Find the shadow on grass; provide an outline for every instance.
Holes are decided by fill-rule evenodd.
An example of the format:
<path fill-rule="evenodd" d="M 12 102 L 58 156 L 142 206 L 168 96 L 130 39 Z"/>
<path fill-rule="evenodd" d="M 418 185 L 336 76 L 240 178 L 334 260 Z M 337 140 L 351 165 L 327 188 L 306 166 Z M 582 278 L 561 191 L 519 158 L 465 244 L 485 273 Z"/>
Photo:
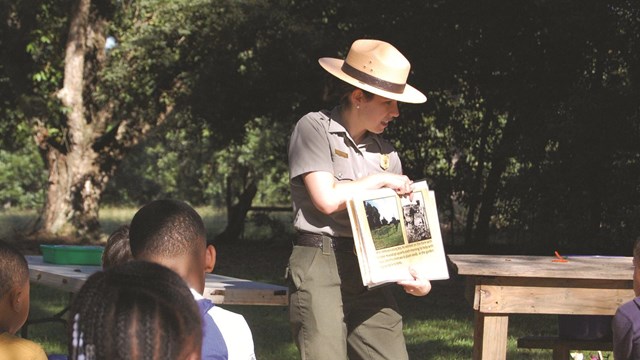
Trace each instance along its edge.
<path fill-rule="evenodd" d="M 70 303 L 71 294 L 37 284 L 32 284 L 30 296 L 30 310 L 28 320 L 41 319 L 50 317 L 60 312 Z M 67 328 L 62 322 L 45 322 L 43 323 L 36 323 L 28 325 L 28 338 L 40 344 L 44 349 L 47 354 L 67 354 Z M 67 314 L 65 313 L 63 318 L 67 320 Z"/>

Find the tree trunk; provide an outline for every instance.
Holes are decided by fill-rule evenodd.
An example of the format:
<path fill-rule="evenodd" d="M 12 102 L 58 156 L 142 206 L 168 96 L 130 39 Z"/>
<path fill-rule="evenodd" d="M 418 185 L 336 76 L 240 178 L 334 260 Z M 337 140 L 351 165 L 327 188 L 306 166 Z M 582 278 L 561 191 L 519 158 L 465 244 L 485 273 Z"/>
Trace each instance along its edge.
<path fill-rule="evenodd" d="M 62 144 L 57 146 L 47 138 L 46 127 L 41 126 L 36 137 L 38 144 L 45 154 L 46 162 L 49 171 L 47 196 L 42 219 L 42 232 L 54 235 L 79 235 L 83 238 L 95 237 L 99 229 L 98 214 L 100 196 L 106 182 L 106 177 L 100 175 L 100 168 L 96 161 L 98 155 L 93 148 L 97 135 L 99 120 L 87 121 L 83 94 L 85 79 L 84 74 L 88 43 L 90 0 L 78 0 L 74 9 L 70 23 L 65 55 L 64 78 L 63 87 L 57 95 L 63 106 L 68 109 L 67 116 L 68 131 Z"/>
<path fill-rule="evenodd" d="M 47 165 L 49 169 L 48 187 L 45 207 L 43 214 L 41 231 L 50 235 L 77 236 L 84 238 L 94 238 L 100 228 L 98 218 L 98 203 L 105 184 L 95 180 L 100 177 L 95 165 L 86 166 L 86 162 L 74 160 L 79 155 L 73 154 L 65 154 L 50 146 L 46 153 Z"/>
<path fill-rule="evenodd" d="M 70 180 L 66 159 L 64 154 L 52 147 L 48 147 L 45 151 L 45 158 L 47 167 L 49 171 L 47 195 L 45 206 L 42 218 L 42 230 L 53 234 L 60 233 L 70 233 L 71 228 L 68 224 L 71 219 L 71 202 L 67 200 L 71 181 Z"/>
<path fill-rule="evenodd" d="M 66 122 L 59 130 L 58 134 L 50 134 L 45 119 L 35 118 L 35 140 L 40 149 L 49 172 L 46 203 L 37 230 L 44 236 L 78 236 L 82 239 L 90 240 L 100 236 L 99 205 L 102 193 L 121 160 L 136 145 L 151 131 L 164 123 L 173 112 L 176 104 L 172 101 L 166 101 L 172 94 L 182 91 L 184 85 L 178 78 L 168 84 L 169 88 L 158 89 L 158 98 L 149 100 L 161 104 L 153 122 L 136 119 L 120 119 L 116 123 L 113 118 L 114 100 L 103 101 L 94 99 L 93 94 L 100 93 L 100 72 L 107 65 L 105 51 L 107 20 L 100 12 L 100 6 L 92 6 L 91 0 L 76 0 L 71 16 L 65 51 L 63 87 L 56 94 L 66 111 Z"/>
<path fill-rule="evenodd" d="M 230 188 L 232 179 L 227 179 L 227 185 L 228 189 L 227 194 L 227 225 L 223 231 L 215 237 L 215 242 L 229 242 L 240 238 L 244 230 L 244 226 L 248 212 L 251 207 L 252 202 L 257 192 L 257 185 L 255 180 L 249 180 L 248 184 L 242 189 L 242 193 L 238 196 L 238 200 L 236 203 L 232 203 L 232 196 Z"/>

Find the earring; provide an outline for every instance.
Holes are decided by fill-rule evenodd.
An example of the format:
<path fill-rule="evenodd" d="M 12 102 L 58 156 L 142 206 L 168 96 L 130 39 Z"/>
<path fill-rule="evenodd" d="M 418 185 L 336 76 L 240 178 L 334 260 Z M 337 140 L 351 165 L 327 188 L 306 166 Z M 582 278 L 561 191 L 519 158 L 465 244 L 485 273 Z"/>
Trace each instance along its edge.
<path fill-rule="evenodd" d="M 356 109 L 358 109 L 359 111 L 360 107 L 359 104 L 358 106 L 357 104 Z"/>

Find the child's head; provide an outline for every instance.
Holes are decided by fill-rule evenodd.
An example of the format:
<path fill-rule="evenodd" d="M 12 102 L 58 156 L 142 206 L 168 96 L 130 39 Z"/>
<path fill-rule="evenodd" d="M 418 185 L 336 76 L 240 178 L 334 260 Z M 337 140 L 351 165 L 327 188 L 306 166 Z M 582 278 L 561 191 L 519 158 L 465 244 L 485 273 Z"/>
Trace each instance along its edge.
<path fill-rule="evenodd" d="M 205 274 L 212 271 L 215 263 L 215 249 L 206 243 L 206 233 L 203 221 L 199 214 L 190 206 L 183 202 L 172 200 L 158 200 L 150 203 L 141 208 L 134 216 L 131 222 L 129 234 L 131 251 L 135 259 L 156 262 L 168 267 L 177 272 L 193 288 L 201 293 L 204 289 Z"/>
<path fill-rule="evenodd" d="M 127 262 L 133 259 L 129 243 L 129 225 L 122 225 L 111 234 L 108 239 L 102 257 L 102 267 L 105 269 L 123 263 Z"/>
<path fill-rule="evenodd" d="M 19 330 L 26 321 L 28 315 L 30 303 L 30 289 L 28 265 L 23 255 L 13 247 L 4 242 L 0 241 L 0 332 L 7 332 L 14 334 Z"/>
<path fill-rule="evenodd" d="M 200 359 L 202 336 L 201 319 L 198 307 L 188 287 L 176 273 L 158 264 L 140 261 L 130 261 L 91 275 L 74 298 L 70 312 L 73 323 L 69 330 L 69 349 L 70 359 L 75 360 L 80 358 L 97 360 L 116 359 Z"/>

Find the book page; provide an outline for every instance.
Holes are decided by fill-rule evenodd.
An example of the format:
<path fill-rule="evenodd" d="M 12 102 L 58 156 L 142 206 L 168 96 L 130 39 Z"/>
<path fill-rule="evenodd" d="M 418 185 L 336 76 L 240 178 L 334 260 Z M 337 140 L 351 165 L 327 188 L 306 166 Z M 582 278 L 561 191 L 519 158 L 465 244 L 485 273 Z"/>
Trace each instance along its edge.
<path fill-rule="evenodd" d="M 355 207 L 355 203 L 351 201 L 347 203 L 347 208 L 351 221 L 352 231 L 354 235 L 354 242 L 356 254 L 361 254 L 363 255 L 358 257 L 359 266 L 361 270 L 361 274 L 363 278 L 369 278 L 369 267 L 366 261 L 365 250 L 364 250 L 362 241 L 355 240 L 362 237 L 361 232 L 362 224 L 359 223 L 354 207 Z"/>
<path fill-rule="evenodd" d="M 410 266 L 415 268 L 421 275 L 430 280 L 445 279 L 449 277 L 441 234 L 434 193 L 428 190 L 425 181 L 415 185 L 412 196 L 398 196 L 392 189 L 380 189 L 355 195 L 349 206 L 354 238 L 364 283 L 368 286 L 374 286 L 387 282 L 413 279 L 409 271 Z"/>

